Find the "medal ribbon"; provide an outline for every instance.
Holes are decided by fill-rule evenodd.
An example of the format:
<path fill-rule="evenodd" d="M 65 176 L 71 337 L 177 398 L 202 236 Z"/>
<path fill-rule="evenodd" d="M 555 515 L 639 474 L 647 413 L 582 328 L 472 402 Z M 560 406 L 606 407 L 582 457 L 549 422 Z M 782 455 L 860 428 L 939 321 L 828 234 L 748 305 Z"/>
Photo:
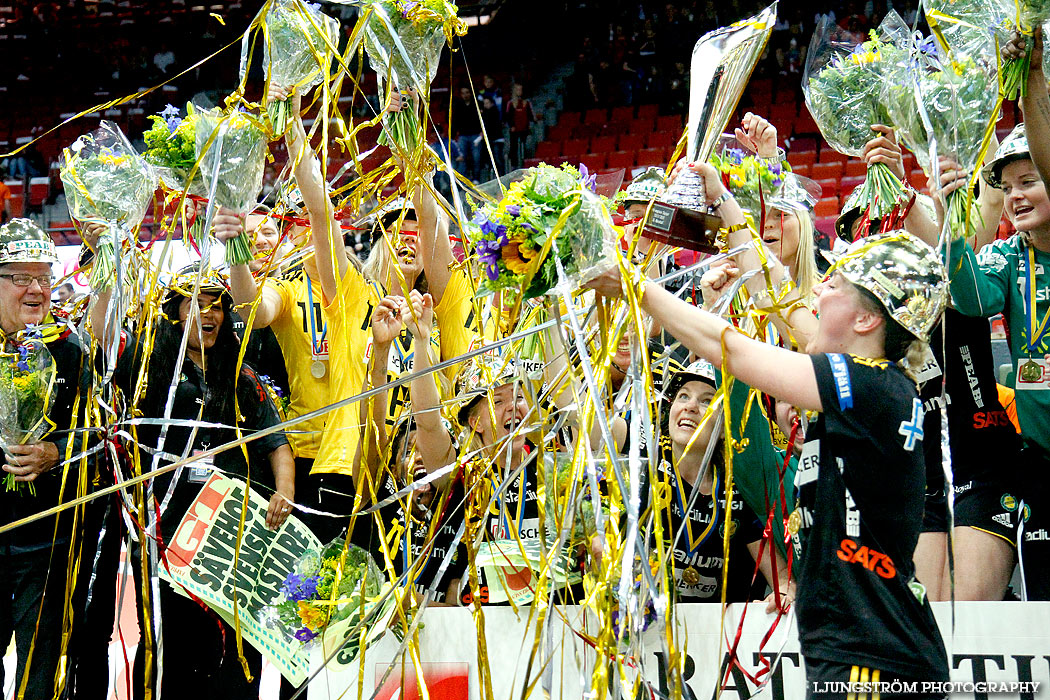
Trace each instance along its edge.
<path fill-rule="evenodd" d="M 516 526 L 513 531 L 510 528 L 510 524 L 504 502 L 504 492 L 499 495 L 499 508 L 503 531 L 507 533 L 506 538 L 512 538 L 517 539 L 520 535 L 520 526 L 524 516 L 525 498 L 525 484 L 527 480 L 527 476 L 524 469 L 520 475 L 519 496 L 518 501 L 519 505 Z M 511 535 L 512 532 L 516 534 Z"/>
<path fill-rule="evenodd" d="M 1034 248 L 1028 243 L 1027 248 L 1028 259 L 1024 274 L 1024 284 L 1023 288 L 1025 299 L 1026 327 L 1028 331 L 1028 337 L 1025 346 L 1029 355 L 1035 352 L 1041 341 L 1048 331 L 1048 323 L 1050 323 L 1050 308 L 1048 308 L 1037 328 L 1036 323 L 1036 311 L 1035 276 L 1034 272 L 1035 264 L 1035 255 Z"/>
<path fill-rule="evenodd" d="M 315 360 L 319 360 L 319 344 L 316 331 L 316 323 L 314 309 L 314 298 L 312 288 L 312 283 L 309 275 L 304 271 L 303 273 L 306 280 L 307 290 L 307 301 L 305 311 L 309 319 L 309 325 L 311 337 L 311 341 L 312 355 Z M 321 343 L 326 339 L 327 331 L 327 319 L 325 319 L 321 334 Z"/>
<path fill-rule="evenodd" d="M 689 548 L 687 554 L 692 555 L 707 541 L 721 515 L 719 506 L 718 495 L 721 489 L 722 479 L 721 474 L 711 465 L 715 472 L 714 486 L 711 495 L 713 513 L 711 520 L 704 530 L 695 538 L 693 536 L 689 514 L 686 510 L 683 495 L 685 489 L 672 453 L 667 455 L 672 458 L 666 461 L 671 465 L 672 477 L 672 486 L 676 502 L 683 515 Z M 664 447 L 670 452 L 670 445 L 668 440 Z"/>

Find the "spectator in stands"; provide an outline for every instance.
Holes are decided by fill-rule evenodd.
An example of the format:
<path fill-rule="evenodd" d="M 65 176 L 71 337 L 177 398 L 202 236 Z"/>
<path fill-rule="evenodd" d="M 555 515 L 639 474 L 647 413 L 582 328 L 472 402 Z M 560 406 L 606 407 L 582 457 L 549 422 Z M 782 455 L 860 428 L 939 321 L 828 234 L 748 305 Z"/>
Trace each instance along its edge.
<path fill-rule="evenodd" d="M 512 85 L 511 94 L 511 99 L 507 102 L 504 117 L 509 129 L 510 140 L 509 145 L 509 153 L 510 169 L 521 167 L 525 158 L 527 141 L 531 131 L 531 125 L 537 120 L 531 102 L 523 97 L 523 86 L 519 83 Z"/>
<path fill-rule="evenodd" d="M 491 171 L 491 166 L 494 161 L 496 172 L 492 177 L 499 177 L 505 170 L 504 157 L 504 149 L 505 141 L 503 131 L 503 123 L 499 109 L 489 96 L 482 97 L 481 115 L 484 131 L 491 149 L 491 161 L 489 150 L 485 146 L 484 141 L 480 146 L 482 167 L 478 171 L 485 173 L 485 179 L 489 179 L 488 175 Z"/>
<path fill-rule="evenodd" d="M 56 288 L 54 294 L 54 303 L 61 305 L 74 296 L 75 292 L 73 285 L 67 282 Z"/>
<path fill-rule="evenodd" d="M 564 105 L 566 110 L 575 111 L 581 111 L 594 106 L 598 103 L 598 96 L 596 90 L 594 73 L 585 53 L 581 51 L 577 57 L 573 72 L 565 80 L 565 100 Z"/>
<path fill-rule="evenodd" d="M 11 216 L 11 202 L 12 194 L 10 189 L 3 180 L 6 173 L 0 172 L 0 224 L 6 223 Z"/>
<path fill-rule="evenodd" d="M 483 102 L 486 97 L 492 100 L 498 111 L 502 111 L 503 105 L 503 90 L 497 86 L 495 81 L 491 75 L 487 74 L 483 76 L 483 88 L 478 94 L 478 100 Z"/>
<path fill-rule="evenodd" d="M 457 172 L 476 181 L 480 178 L 481 156 L 481 142 L 480 135 L 482 127 L 480 113 L 480 105 L 467 86 L 462 86 L 460 90 L 459 99 L 453 103 L 451 114 L 452 128 L 456 136 L 460 154 L 456 167 Z"/>

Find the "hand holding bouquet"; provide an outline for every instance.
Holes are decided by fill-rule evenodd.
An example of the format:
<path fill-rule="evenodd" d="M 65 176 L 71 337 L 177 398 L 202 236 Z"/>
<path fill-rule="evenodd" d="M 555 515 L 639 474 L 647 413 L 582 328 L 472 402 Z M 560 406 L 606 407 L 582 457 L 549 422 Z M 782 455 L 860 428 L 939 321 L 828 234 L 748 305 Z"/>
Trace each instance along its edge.
<path fill-rule="evenodd" d="M 339 21 L 320 12 L 318 5 L 305 3 L 301 0 L 278 0 L 271 5 L 266 18 L 267 40 L 264 44 L 264 63 L 268 68 L 268 82 L 284 86 L 294 86 L 303 94 L 324 80 L 328 73 L 333 53 L 332 47 L 337 47 L 339 38 Z M 289 103 L 287 99 L 271 102 L 267 108 L 274 138 L 280 137 L 286 131 Z"/>
<path fill-rule="evenodd" d="M 447 0 L 363 0 L 362 4 L 372 9 L 365 31 L 365 49 L 373 68 L 382 80 L 387 78 L 399 90 L 416 89 L 421 97 L 427 97 L 431 83 L 436 75 L 443 45 L 466 33 L 466 24 L 457 17 L 458 7 Z M 384 118 L 386 125 L 380 143 L 384 145 L 395 144 L 409 153 L 417 142 L 416 135 L 420 130 L 414 110 L 389 111 Z"/>
<path fill-rule="evenodd" d="M 595 176 L 566 164 L 559 168 L 543 164 L 525 171 L 523 179 L 512 183 L 501 201 L 481 207 L 465 228 L 486 274 L 478 293 L 492 293 L 498 290 L 516 290 L 526 299 L 545 295 L 559 282 L 556 259 L 562 264 L 566 277 L 565 282 L 575 287 L 591 279 L 615 263 L 617 237 L 613 229 L 607 205 L 593 190 Z"/>
<path fill-rule="evenodd" d="M 46 417 L 51 404 L 56 373 L 55 363 L 44 342 L 27 331 L 24 338 L 14 347 L 12 352 L 0 351 L 0 443 L 6 454 L 8 446 L 29 444 L 39 441 L 54 429 L 54 424 Z M 13 474 L 7 473 L 5 477 L 5 490 L 10 491 L 27 487 L 31 494 L 36 492 L 32 482 L 16 482 Z"/>
<path fill-rule="evenodd" d="M 120 229 L 132 229 L 143 219 L 157 186 L 157 175 L 151 166 L 139 156 L 119 128 L 111 122 L 103 121 L 98 129 L 77 139 L 71 146 L 63 151 L 65 161 L 60 173 L 70 214 L 73 219 L 85 222 L 93 221 L 107 224 L 107 229 L 99 241 L 91 274 L 91 285 L 98 290 L 110 289 L 114 280 Z"/>
<path fill-rule="evenodd" d="M 198 111 L 195 144 L 204 183 L 210 189 L 209 196 L 215 206 L 221 206 L 243 216 L 254 209 L 261 189 L 267 143 L 266 135 L 255 119 L 240 111 L 233 111 L 225 115 L 216 109 L 205 111 Z M 253 246 L 250 236 L 245 230 L 240 235 L 226 243 L 226 262 L 230 265 L 247 264 L 254 259 Z"/>
<path fill-rule="evenodd" d="M 142 157 L 156 169 L 163 187 L 172 192 L 202 196 L 207 193 L 199 169 L 193 171 L 197 161 L 195 145 L 196 115 L 192 104 L 187 104 L 187 116 L 180 119 L 178 109 L 170 104 L 159 114 L 149 116 L 153 126 L 142 135 L 147 147 Z M 187 222 L 190 226 L 188 233 L 192 240 L 199 240 L 203 221 L 195 213 L 197 208 L 191 205 L 185 207 L 184 215 L 193 219 Z"/>
<path fill-rule="evenodd" d="M 897 44 L 889 40 L 885 31 L 880 27 L 883 38 L 873 31 L 868 41 L 853 47 L 842 31 L 825 19 L 818 26 L 813 38 L 803 80 L 806 102 L 821 132 L 830 145 L 839 152 L 856 157 L 861 156 L 865 145 L 874 135 L 871 128 L 873 124 L 892 124 L 880 96 L 889 67 L 898 63 L 905 55 Z M 883 219 L 906 203 L 905 187 L 885 164 L 874 164 L 868 168 L 859 204 L 869 219 Z"/>

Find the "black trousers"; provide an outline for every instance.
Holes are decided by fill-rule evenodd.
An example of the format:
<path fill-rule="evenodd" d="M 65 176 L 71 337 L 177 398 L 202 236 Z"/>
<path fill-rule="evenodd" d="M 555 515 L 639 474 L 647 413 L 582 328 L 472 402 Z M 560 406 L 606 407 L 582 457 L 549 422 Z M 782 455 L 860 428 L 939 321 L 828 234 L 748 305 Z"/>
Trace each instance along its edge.
<path fill-rule="evenodd" d="M 942 700 L 946 697 L 943 693 L 934 695 L 921 693 L 922 682 L 891 672 L 845 663 L 805 658 L 806 678 L 806 700 L 874 700 L 878 698 L 885 700 L 892 700 L 898 698 L 910 700 Z M 864 683 L 900 684 L 903 692 L 879 692 L 858 690 L 854 693 L 841 686 L 845 683 L 866 684 Z M 916 688 L 919 692 L 906 692 L 902 689 Z"/>
<path fill-rule="evenodd" d="M 66 566 L 69 542 L 61 542 L 29 552 L 13 553 L 6 540 L 0 548 L 0 639 L 9 640 L 14 633 L 17 656 L 17 665 L 14 697 L 19 697 L 18 691 L 27 672 L 25 698 L 54 697 L 54 684 L 61 639 L 62 611 L 66 586 Z M 0 664 L 0 689 L 5 684 L 4 670 Z M 31 659 L 28 652 L 32 643 L 33 651 Z"/>
<path fill-rule="evenodd" d="M 161 694 L 152 696 L 161 700 L 258 700 L 262 662 L 261 655 L 247 641 L 243 642 L 244 655 L 253 678 L 251 682 L 247 681 L 238 658 L 234 628 L 194 601 L 175 592 L 167 582 L 161 581 L 159 598 L 162 623 L 162 651 L 158 662 L 156 631 L 152 630 L 153 671 L 151 677 L 151 687 L 156 688 L 158 664 L 163 670 Z M 133 669 L 133 692 L 136 700 L 141 700 L 145 694 L 145 638 L 140 638 Z M 137 556 L 131 558 L 134 565 L 137 590 L 141 591 L 140 570 Z M 138 608 L 139 627 L 143 629 L 143 607 L 140 600 Z"/>

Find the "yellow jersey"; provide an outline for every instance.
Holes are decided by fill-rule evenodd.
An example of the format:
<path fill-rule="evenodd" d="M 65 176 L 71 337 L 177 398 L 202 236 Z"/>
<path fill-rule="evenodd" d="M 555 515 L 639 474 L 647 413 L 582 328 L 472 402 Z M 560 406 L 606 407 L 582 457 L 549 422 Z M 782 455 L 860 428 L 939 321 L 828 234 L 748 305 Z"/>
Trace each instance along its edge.
<path fill-rule="evenodd" d="M 330 355 L 328 403 L 334 403 L 361 393 L 365 385 L 368 363 L 367 350 L 370 346 L 372 312 L 378 301 L 375 292 L 353 265 L 349 265 L 340 282 L 337 297 L 322 308 L 328 320 L 328 334 Z M 350 474 L 359 456 L 361 429 L 361 402 L 354 402 L 330 412 L 312 472 Z"/>
<path fill-rule="evenodd" d="M 321 378 L 314 377 L 311 370 L 315 355 L 310 345 L 316 337 L 322 358 L 328 355 L 326 331 L 327 326 L 320 283 L 309 284 L 305 271 L 301 267 L 276 278 L 267 278 L 263 284 L 278 293 L 281 300 L 281 311 L 270 324 L 283 354 L 289 378 L 290 400 L 286 418 L 292 420 L 328 405 L 330 370 L 328 361 L 324 361 L 326 371 Z M 299 422 L 285 434 L 296 457 L 316 459 L 327 416 L 321 416 L 310 420 Z M 306 311 L 308 302 L 313 314 L 313 331 Z"/>

